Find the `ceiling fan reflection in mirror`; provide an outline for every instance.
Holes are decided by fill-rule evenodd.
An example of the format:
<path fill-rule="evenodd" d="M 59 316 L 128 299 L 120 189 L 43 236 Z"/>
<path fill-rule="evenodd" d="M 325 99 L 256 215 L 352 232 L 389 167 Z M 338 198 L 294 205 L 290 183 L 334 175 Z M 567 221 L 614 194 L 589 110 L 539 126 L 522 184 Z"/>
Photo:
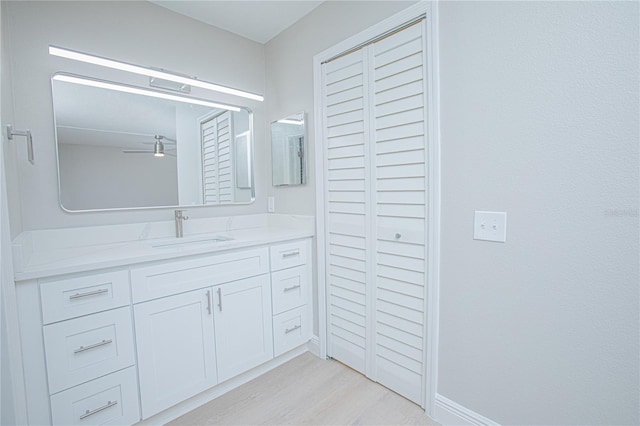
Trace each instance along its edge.
<path fill-rule="evenodd" d="M 149 150 L 123 150 L 122 152 L 126 154 L 147 154 L 152 153 L 156 157 L 163 157 L 167 155 L 175 157 L 175 152 L 176 150 L 175 145 L 176 141 L 175 140 L 162 135 L 155 135 L 154 137 L 156 141 L 152 143 L 154 144 L 153 149 Z M 165 149 L 165 145 L 174 145 L 174 147 L 166 148 Z M 145 142 L 145 144 L 152 144 L 149 142 Z"/>

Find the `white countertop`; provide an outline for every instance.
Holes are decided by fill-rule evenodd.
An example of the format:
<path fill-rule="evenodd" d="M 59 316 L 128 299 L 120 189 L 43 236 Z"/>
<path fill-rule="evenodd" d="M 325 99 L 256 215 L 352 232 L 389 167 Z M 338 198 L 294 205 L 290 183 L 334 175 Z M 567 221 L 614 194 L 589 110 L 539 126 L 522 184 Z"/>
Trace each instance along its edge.
<path fill-rule="evenodd" d="M 180 238 L 169 236 L 112 242 L 97 241 L 91 245 L 91 239 L 84 238 L 81 244 L 72 244 L 67 241 L 61 241 L 57 247 L 49 241 L 43 242 L 42 237 L 24 236 L 14 241 L 14 266 L 14 279 L 19 281 L 114 267 L 128 266 L 129 265 L 232 250 L 309 237 L 314 235 L 313 226 L 309 226 L 309 220 L 302 220 L 298 218 L 289 224 L 285 220 L 253 222 L 254 227 L 207 232 L 201 232 Z M 230 239 L 226 241 L 211 241 L 217 237 Z M 78 228 L 68 231 L 71 237 Z M 64 235 L 64 230 L 55 230 L 59 234 Z M 146 230 L 150 229 L 148 224 L 143 224 Z M 87 228 L 84 235 L 92 231 Z M 58 235 L 56 239 L 65 239 Z"/>

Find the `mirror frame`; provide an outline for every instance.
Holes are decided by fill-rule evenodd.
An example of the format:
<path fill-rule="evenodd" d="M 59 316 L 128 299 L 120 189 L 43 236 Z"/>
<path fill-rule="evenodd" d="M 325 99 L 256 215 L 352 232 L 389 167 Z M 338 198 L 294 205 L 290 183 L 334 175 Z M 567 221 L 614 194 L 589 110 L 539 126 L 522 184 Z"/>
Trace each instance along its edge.
<path fill-rule="evenodd" d="M 255 146 L 254 115 L 253 110 L 245 106 L 241 106 L 228 103 L 223 104 L 236 107 L 247 112 L 248 116 L 248 124 L 250 137 L 249 142 L 250 152 L 248 156 L 251 163 L 250 171 L 251 198 L 249 201 L 245 201 L 229 203 L 207 204 L 186 204 L 145 206 L 137 207 L 122 207 L 87 209 L 69 209 L 64 206 L 62 200 L 62 191 L 60 167 L 60 156 L 55 105 L 54 76 L 59 75 L 78 77 L 84 79 L 107 83 L 130 88 L 137 89 L 164 94 L 174 95 L 174 94 L 147 87 L 136 86 L 124 83 L 111 81 L 93 77 L 79 75 L 61 71 L 52 73 L 50 80 L 51 84 L 52 106 L 56 163 L 58 200 L 58 204 L 62 210 L 68 213 L 84 213 L 140 210 L 173 209 L 190 209 L 195 208 L 240 206 L 253 204 L 256 199 L 255 176 Z M 199 98 L 176 92 L 175 96 L 196 100 L 217 103 L 213 100 Z M 200 147 L 203 145 L 200 140 Z"/>
<path fill-rule="evenodd" d="M 273 187 L 285 187 L 306 185 L 308 179 L 307 172 L 308 174 L 307 144 L 308 134 L 306 113 L 303 111 L 297 113 L 291 114 L 278 120 L 271 122 L 269 130 L 271 145 L 270 144 L 271 152 L 271 182 Z M 274 181 L 274 171 L 276 167 L 276 158 L 274 155 L 274 147 L 273 126 L 278 123 L 283 124 L 281 121 L 299 117 L 302 119 L 302 135 L 303 141 L 301 149 L 302 151 L 302 160 L 301 164 L 302 170 L 302 175 L 301 182 L 276 184 Z"/>

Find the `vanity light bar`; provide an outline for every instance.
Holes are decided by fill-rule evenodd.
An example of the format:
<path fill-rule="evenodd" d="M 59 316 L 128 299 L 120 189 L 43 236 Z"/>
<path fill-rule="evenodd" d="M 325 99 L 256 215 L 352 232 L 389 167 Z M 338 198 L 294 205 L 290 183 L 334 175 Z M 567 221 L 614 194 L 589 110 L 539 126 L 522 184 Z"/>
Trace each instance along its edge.
<path fill-rule="evenodd" d="M 127 86 L 96 80 L 82 78 L 69 75 L 58 74 L 53 76 L 54 80 L 62 81 L 100 88 L 123 92 L 176 101 L 186 103 L 233 111 L 240 112 L 240 108 L 193 98 L 189 98 L 170 94 L 143 89 L 131 86 Z"/>
<path fill-rule="evenodd" d="M 79 52 L 54 46 L 49 46 L 49 54 L 65 58 L 93 64 L 101 66 L 156 78 L 162 79 L 215 91 L 259 101 L 264 101 L 264 96 L 231 88 L 211 83 L 194 78 L 185 77 L 170 73 L 139 66 Z"/>

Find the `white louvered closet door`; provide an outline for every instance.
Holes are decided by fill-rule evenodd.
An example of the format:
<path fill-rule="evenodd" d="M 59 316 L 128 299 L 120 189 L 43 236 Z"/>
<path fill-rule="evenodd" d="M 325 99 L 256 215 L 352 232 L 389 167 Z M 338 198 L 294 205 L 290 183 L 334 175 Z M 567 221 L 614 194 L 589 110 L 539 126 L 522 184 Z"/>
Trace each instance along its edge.
<path fill-rule="evenodd" d="M 325 92 L 325 136 L 326 241 L 328 313 L 328 354 L 413 401 L 423 404 L 426 277 L 426 123 L 424 77 L 423 23 L 418 23 L 356 51 L 324 64 Z"/>
<path fill-rule="evenodd" d="M 367 273 L 367 247 L 371 245 L 369 203 L 370 190 L 368 140 L 366 129 L 369 122 L 366 111 L 363 51 L 356 51 L 324 65 L 325 93 L 324 101 L 325 123 L 325 157 L 326 219 L 327 263 L 326 282 L 328 299 L 328 337 L 329 355 L 359 371 L 366 374 L 366 359 L 368 338 L 367 283 L 370 279 Z"/>
<path fill-rule="evenodd" d="M 425 327 L 426 269 L 425 245 L 426 225 L 426 142 L 425 138 L 426 124 L 424 82 L 424 59 L 422 25 L 416 24 L 373 45 L 369 54 L 373 57 L 373 97 L 375 172 L 376 207 L 374 219 L 376 236 L 375 271 L 375 376 L 376 380 L 411 400 L 421 403 L 422 397 Z"/>

